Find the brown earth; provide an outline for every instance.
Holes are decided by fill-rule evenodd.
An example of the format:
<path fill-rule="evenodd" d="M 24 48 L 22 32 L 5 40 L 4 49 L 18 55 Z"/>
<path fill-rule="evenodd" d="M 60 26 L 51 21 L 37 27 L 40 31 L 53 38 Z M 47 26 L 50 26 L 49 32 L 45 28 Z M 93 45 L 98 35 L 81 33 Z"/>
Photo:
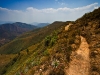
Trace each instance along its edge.
<path fill-rule="evenodd" d="M 89 75 L 89 71 L 90 65 L 89 60 L 90 62 L 89 55 L 89 46 L 85 38 L 81 36 L 80 35 L 81 39 L 81 43 L 79 48 L 77 48 L 79 49 L 74 52 L 72 52 L 71 59 L 71 63 L 70 61 L 68 70 L 66 70 L 67 74 L 68 75 Z"/>

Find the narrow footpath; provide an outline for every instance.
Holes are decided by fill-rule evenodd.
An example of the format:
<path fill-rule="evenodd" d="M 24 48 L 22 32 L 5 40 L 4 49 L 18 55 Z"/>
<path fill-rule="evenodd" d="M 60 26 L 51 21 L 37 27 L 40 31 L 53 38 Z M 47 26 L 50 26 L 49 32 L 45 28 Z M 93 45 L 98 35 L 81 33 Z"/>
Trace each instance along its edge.
<path fill-rule="evenodd" d="M 80 35 L 81 39 L 81 43 L 79 49 L 78 47 L 78 51 L 77 49 L 76 51 L 72 53 L 72 60 L 69 65 L 69 69 L 67 70 L 66 71 L 67 75 L 89 75 L 90 62 L 89 59 L 89 46 L 85 38 L 81 36 Z"/>

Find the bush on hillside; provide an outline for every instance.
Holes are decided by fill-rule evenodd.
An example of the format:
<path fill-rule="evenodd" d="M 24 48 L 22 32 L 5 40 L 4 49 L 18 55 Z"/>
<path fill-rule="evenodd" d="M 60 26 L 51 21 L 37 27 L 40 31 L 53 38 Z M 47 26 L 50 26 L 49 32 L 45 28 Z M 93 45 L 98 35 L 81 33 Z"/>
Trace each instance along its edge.
<path fill-rule="evenodd" d="M 55 30 L 52 34 L 52 35 L 46 37 L 45 40 L 45 46 L 51 46 L 52 47 L 55 43 L 57 39 L 57 32 Z"/>

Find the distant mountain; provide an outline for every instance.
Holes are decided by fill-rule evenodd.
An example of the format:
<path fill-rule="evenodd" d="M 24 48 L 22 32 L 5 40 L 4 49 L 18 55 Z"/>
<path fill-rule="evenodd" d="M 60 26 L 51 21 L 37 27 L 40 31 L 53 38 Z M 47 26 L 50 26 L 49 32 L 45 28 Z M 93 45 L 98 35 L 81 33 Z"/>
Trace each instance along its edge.
<path fill-rule="evenodd" d="M 24 23 L 18 22 L 14 23 L 11 23 L 13 24 L 8 23 L 0 25 L 0 46 L 6 43 L 7 42 L 8 42 L 18 36 L 26 32 L 37 28 L 36 26 Z"/>
<path fill-rule="evenodd" d="M 41 27 L 44 27 L 50 24 L 48 23 L 40 23 L 35 26 Z"/>

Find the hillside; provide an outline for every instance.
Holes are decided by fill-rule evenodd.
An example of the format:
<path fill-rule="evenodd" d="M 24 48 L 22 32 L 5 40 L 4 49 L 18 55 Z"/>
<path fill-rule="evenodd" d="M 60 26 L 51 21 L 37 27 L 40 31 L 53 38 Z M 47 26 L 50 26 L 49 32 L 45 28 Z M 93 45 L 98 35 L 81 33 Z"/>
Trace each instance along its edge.
<path fill-rule="evenodd" d="M 36 26 L 30 25 L 25 23 L 17 22 L 15 23 L 10 23 L 12 24 L 9 23 L 0 25 L 0 46 L 8 42 L 18 36 L 26 32 L 37 28 Z"/>
<path fill-rule="evenodd" d="M 13 64 L 11 64 L 5 68 L 4 69 L 5 71 L 1 74 L 10 75 L 100 75 L 100 35 L 100 8 L 96 9 L 93 12 L 87 13 L 80 18 L 78 19 L 74 22 L 55 22 L 43 28 L 31 31 L 30 33 L 26 33 L 19 37 L 15 39 L 15 41 L 19 39 L 20 39 L 17 43 L 13 44 L 14 39 L 11 43 L 7 44 L 1 48 L 2 53 L 3 53 L 2 49 L 7 50 L 11 50 L 7 47 L 8 45 L 11 49 L 12 46 L 16 46 L 18 49 L 17 45 L 20 44 L 21 39 L 23 39 L 28 38 L 28 43 L 26 40 L 20 45 L 18 46 L 22 48 L 22 46 L 24 43 L 29 44 L 25 49 L 26 45 L 24 45 L 25 47 L 17 54 L 16 59 L 17 60 L 12 60 Z M 29 40 L 30 39 L 29 37 L 33 37 L 32 34 L 33 36 L 34 34 L 34 38 L 32 38 L 30 42 Z M 39 35 L 41 35 L 41 39 L 40 37 Z M 16 49 L 16 51 L 17 51 L 16 47 L 14 50 Z M 34 41 L 36 42 L 32 42 L 32 41 Z M 10 44 L 11 46 L 11 47 L 9 46 Z M 46 34 L 43 33 L 45 32 Z"/>
<path fill-rule="evenodd" d="M 49 34 L 55 30 L 59 29 L 64 23 L 65 22 L 55 22 L 43 28 L 39 28 L 35 30 L 28 32 L 22 35 L 10 42 L 5 45 L 1 46 L 0 49 L 0 53 L 2 54 L 6 54 L 17 53 L 24 49 L 28 48 L 30 46 L 39 42 L 43 39 L 48 35 L 51 35 Z"/>

